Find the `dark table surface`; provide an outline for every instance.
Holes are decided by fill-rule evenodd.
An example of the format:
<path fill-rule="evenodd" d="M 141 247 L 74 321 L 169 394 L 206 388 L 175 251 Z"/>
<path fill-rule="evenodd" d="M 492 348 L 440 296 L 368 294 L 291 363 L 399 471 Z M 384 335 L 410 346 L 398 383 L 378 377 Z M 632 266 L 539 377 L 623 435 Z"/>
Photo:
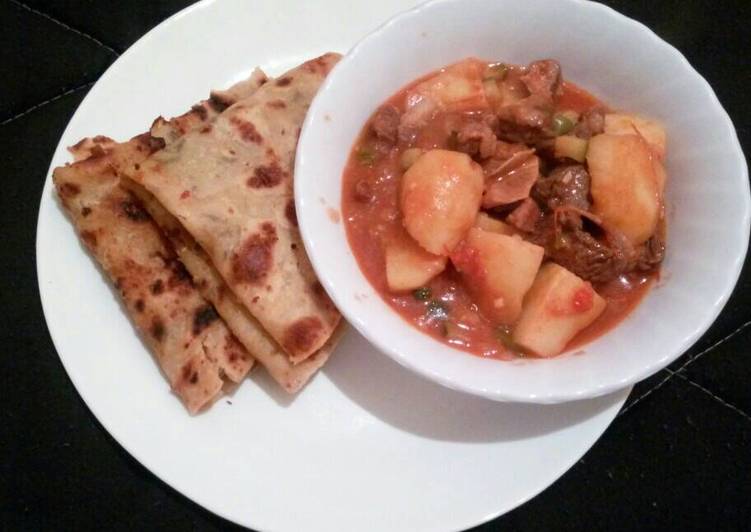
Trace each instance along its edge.
<path fill-rule="evenodd" d="M 59 0 L 0 0 L 0 153 L 4 190 L 1 195 L 3 285 L 0 324 L 4 349 L 0 359 L 0 527 L 4 530 L 222 530 L 234 527 L 181 496 L 136 462 L 109 436 L 85 406 L 65 374 L 46 329 L 37 289 L 34 246 L 37 211 L 48 164 L 64 127 L 89 88 L 113 61 L 147 30 L 191 2 L 184 0 L 129 1 Z M 751 271 L 747 263 L 735 292 L 718 320 L 695 346 L 671 366 L 636 386 L 622 411 L 603 436 L 571 470 L 538 497 L 478 530 L 493 530 L 499 527 L 524 530 L 645 529 L 691 529 L 750 530 L 751 514 Z M 746 154 L 751 150 L 749 93 L 751 88 L 751 1 L 672 0 L 660 2 L 606 1 L 619 11 L 642 22 L 680 50 L 713 87 L 734 122 Z"/>

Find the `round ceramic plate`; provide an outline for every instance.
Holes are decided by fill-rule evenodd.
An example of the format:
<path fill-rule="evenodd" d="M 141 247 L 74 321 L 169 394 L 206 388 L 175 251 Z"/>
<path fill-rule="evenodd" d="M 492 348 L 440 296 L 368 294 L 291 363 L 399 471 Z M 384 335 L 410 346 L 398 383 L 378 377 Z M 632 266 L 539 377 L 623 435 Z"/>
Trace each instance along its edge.
<path fill-rule="evenodd" d="M 40 207 L 37 241 L 38 276 L 42 301 L 51 336 L 72 382 L 99 421 L 128 452 L 169 485 L 214 513 L 254 529 L 299 531 L 306 530 L 457 530 L 481 523 L 511 509 L 534 496 L 563 474 L 599 437 L 624 403 L 628 390 L 593 400 L 550 406 L 502 404 L 455 392 L 423 380 L 378 352 L 353 330 L 348 333 L 326 367 L 298 397 L 287 397 L 261 370 L 205 413 L 191 418 L 175 397 L 123 311 L 111 287 L 81 245 L 54 196 L 48 176 Z M 345 52 L 362 36 L 408 5 L 401 1 L 312 3 L 269 1 L 222 0 L 202 2 L 172 17 L 142 38 L 106 72 L 84 100 L 61 138 L 50 168 L 71 160 L 65 148 L 86 136 L 101 134 L 123 140 L 145 130 L 156 115 L 175 116 L 208 94 L 209 88 L 224 87 L 248 74 L 257 64 L 273 76 L 302 61 L 329 50 Z"/>

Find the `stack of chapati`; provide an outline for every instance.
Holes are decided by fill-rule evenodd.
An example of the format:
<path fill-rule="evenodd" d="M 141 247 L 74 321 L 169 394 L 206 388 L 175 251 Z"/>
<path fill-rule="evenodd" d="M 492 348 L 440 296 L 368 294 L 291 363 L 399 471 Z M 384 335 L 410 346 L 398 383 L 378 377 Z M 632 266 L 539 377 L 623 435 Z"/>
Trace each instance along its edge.
<path fill-rule="evenodd" d="M 221 394 L 224 380 L 240 382 L 257 360 L 282 387 L 290 393 L 298 391 L 327 360 L 338 338 L 340 315 L 317 280 L 304 249 L 296 221 L 293 197 L 293 170 L 296 145 L 305 114 L 319 86 L 340 56 L 326 53 L 270 81 L 259 69 L 248 79 L 224 91 L 216 91 L 184 115 L 168 120 L 157 118 L 149 132 L 121 144 L 104 137 L 85 139 L 71 149 L 76 162 L 57 168 L 52 176 L 62 203 L 88 248 L 118 288 L 127 310 L 146 340 L 172 387 L 192 413 L 198 411 Z"/>

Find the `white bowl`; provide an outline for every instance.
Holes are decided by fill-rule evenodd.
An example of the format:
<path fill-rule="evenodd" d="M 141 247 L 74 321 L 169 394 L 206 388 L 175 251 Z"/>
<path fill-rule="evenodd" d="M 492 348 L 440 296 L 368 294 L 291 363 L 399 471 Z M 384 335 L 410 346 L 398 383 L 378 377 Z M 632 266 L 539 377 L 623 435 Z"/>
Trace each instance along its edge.
<path fill-rule="evenodd" d="M 681 54 L 642 25 L 596 3 L 573 0 L 436 0 L 397 16 L 362 40 L 334 69 L 310 108 L 300 139 L 297 154 L 295 195 L 298 218 L 307 250 L 320 280 L 348 321 L 381 350 L 406 367 L 446 386 L 499 401 L 553 403 L 598 396 L 635 383 L 669 364 L 693 344 L 717 317 L 736 283 L 747 250 L 749 233 L 749 184 L 746 164 L 733 125 L 710 87 Z M 362 274 L 348 244 L 344 226 L 330 210 L 340 210 L 343 167 L 361 127 L 379 105 L 406 84 L 420 76 L 468 56 L 525 64 L 535 59 L 552 57 L 561 61 L 564 77 L 587 89 L 612 106 L 654 117 L 665 123 L 668 133 L 667 184 L 668 250 L 659 283 L 629 317 L 610 332 L 585 346 L 582 356 L 563 355 L 554 359 L 505 362 L 480 358 L 442 344 L 409 325 L 384 302 Z"/>

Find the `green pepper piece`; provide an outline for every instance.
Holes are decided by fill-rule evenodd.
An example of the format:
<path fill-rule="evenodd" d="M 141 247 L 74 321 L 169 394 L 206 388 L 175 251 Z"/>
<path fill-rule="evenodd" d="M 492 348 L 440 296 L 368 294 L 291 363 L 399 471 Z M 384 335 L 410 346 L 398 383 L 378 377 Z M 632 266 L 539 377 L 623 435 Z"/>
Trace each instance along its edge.
<path fill-rule="evenodd" d="M 524 354 L 523 350 L 513 339 L 511 333 L 506 327 L 498 327 L 495 331 L 495 336 L 504 347 L 518 356 L 523 358 Z"/>
<path fill-rule="evenodd" d="M 562 114 L 558 114 L 553 117 L 552 124 L 552 129 L 553 133 L 557 136 L 563 135 L 571 131 L 575 125 L 573 121 L 568 117 Z"/>
<path fill-rule="evenodd" d="M 416 300 L 421 301 L 425 301 L 429 300 L 431 296 L 431 292 L 430 288 L 426 287 L 421 287 L 413 291 L 413 296 Z"/>
<path fill-rule="evenodd" d="M 509 69 L 507 65 L 503 63 L 495 63 L 497 64 L 488 65 L 484 73 L 483 79 L 503 80 L 506 78 Z"/>
<path fill-rule="evenodd" d="M 357 150 L 356 155 L 357 158 L 360 163 L 367 166 L 372 166 L 376 159 L 376 155 L 372 150 L 367 148 L 362 147 Z"/>

